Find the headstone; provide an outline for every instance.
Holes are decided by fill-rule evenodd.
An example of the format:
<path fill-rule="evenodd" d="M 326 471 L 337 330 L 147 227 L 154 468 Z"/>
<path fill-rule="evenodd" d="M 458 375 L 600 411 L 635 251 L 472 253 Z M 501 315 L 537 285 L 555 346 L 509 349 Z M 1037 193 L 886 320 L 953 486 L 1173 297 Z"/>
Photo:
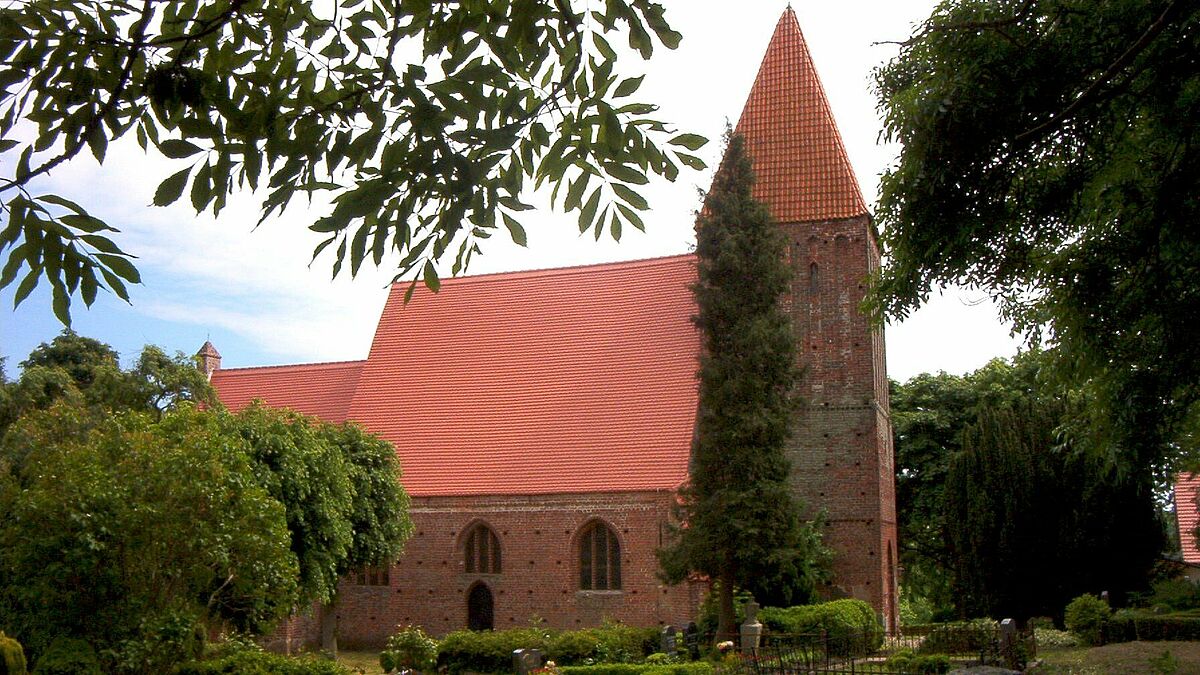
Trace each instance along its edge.
<path fill-rule="evenodd" d="M 1017 628 L 1015 621 L 1009 617 L 1000 622 L 1000 653 L 1003 664 L 1007 667 L 1012 668 L 1016 667 L 1021 660 L 1019 650 L 1019 640 Z"/>
<path fill-rule="evenodd" d="M 757 619 L 757 613 L 759 606 L 755 601 L 751 600 L 744 605 L 745 619 L 741 627 L 741 649 L 744 654 L 756 654 L 758 649 L 763 630 L 763 626 Z"/>
<path fill-rule="evenodd" d="M 670 624 L 663 627 L 661 634 L 660 651 L 671 657 L 675 656 L 677 651 L 676 638 L 676 628 Z"/>
<path fill-rule="evenodd" d="M 542 666 L 542 654 L 540 650 L 536 649 L 518 649 L 513 651 L 513 658 L 514 670 L 517 675 L 529 675 L 530 672 Z"/>
<path fill-rule="evenodd" d="M 688 624 L 684 632 L 684 642 L 689 654 L 690 660 L 699 660 L 700 656 L 699 641 L 699 632 L 697 624 L 693 621 Z"/>

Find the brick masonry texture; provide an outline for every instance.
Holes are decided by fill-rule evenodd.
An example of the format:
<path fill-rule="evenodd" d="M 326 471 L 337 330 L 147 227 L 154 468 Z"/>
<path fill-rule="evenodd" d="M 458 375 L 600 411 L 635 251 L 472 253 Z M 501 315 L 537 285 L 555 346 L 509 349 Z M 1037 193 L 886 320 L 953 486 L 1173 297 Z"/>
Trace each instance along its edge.
<path fill-rule="evenodd" d="M 797 359 L 804 370 L 799 391 L 802 401 L 789 451 L 796 491 L 812 513 L 823 510 L 828 521 L 824 539 L 835 551 L 835 580 L 829 589 L 830 596 L 846 595 L 867 601 L 877 608 L 889 626 L 896 626 L 897 610 L 895 552 L 896 531 L 893 458 L 882 331 L 872 326 L 860 310 L 867 277 L 878 266 L 879 256 L 869 218 L 861 217 L 787 225 L 790 263 L 795 273 L 789 306 L 797 338 Z"/>
<path fill-rule="evenodd" d="M 607 619 L 638 626 L 679 625 L 693 619 L 706 584 L 688 582 L 671 588 L 658 581 L 655 551 L 661 544 L 674 495 L 664 492 L 479 497 L 423 497 L 414 499 L 411 510 L 415 528 L 401 559 L 391 567 L 388 586 L 364 586 L 345 579 L 340 587 L 337 608 L 340 647 L 379 647 L 399 626 L 420 625 L 435 636 L 467 627 L 469 591 L 478 583 L 488 585 L 494 600 L 494 624 L 497 629 L 528 626 L 533 617 L 540 617 L 549 628 L 570 629 L 598 626 Z M 611 527 L 621 544 L 622 589 L 607 591 L 581 591 L 577 539 L 584 528 L 598 520 Z M 465 565 L 465 539 L 469 529 L 482 521 L 497 534 L 502 549 L 500 574 L 467 573 Z M 319 643 L 319 623 L 310 612 L 295 617 L 275 632 L 272 647 L 294 649 Z"/>

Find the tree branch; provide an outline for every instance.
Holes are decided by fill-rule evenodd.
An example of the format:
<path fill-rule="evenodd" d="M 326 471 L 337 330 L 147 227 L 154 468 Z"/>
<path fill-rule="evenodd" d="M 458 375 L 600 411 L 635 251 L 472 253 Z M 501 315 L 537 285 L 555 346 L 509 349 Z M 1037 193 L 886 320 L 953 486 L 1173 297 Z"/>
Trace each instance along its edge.
<path fill-rule="evenodd" d="M 1020 142 L 1061 124 L 1075 114 L 1083 104 L 1096 95 L 1100 88 L 1110 80 L 1149 45 L 1165 28 L 1168 22 L 1169 16 L 1178 4 L 1178 0 L 1174 0 L 1146 30 L 1139 39 L 1117 58 L 1108 68 L 1065 108 L 1040 124 L 1017 135 L 1013 141 Z"/>
<path fill-rule="evenodd" d="M 144 40 L 147 27 L 154 14 L 153 7 L 153 0 L 144 0 L 142 13 L 131 34 L 133 38 L 121 74 L 108 99 L 92 116 L 77 138 L 68 143 L 62 153 L 21 177 L 15 178 L 0 188 L 0 193 L 26 184 L 34 178 L 47 172 L 78 154 L 86 143 L 88 137 L 98 129 L 106 116 L 115 109 L 128 85 L 134 65 L 141 54 L 141 50 L 146 44 Z"/>

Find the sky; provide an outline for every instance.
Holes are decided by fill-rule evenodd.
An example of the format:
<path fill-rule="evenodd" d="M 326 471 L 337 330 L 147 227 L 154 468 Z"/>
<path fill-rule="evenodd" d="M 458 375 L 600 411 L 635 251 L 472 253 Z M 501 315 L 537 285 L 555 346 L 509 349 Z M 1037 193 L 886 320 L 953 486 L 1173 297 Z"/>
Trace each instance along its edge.
<path fill-rule="evenodd" d="M 144 153 L 134 142 L 112 144 L 103 167 L 81 155 L 34 188 L 72 198 L 122 231 L 116 241 L 137 259 L 143 283 L 130 288 L 131 305 L 103 293 L 89 311 L 78 300 L 72 307 L 74 330 L 112 345 L 128 364 L 146 343 L 192 354 L 208 339 L 221 351 L 224 367 L 365 359 L 394 271 L 364 267 L 356 278 L 330 279 L 331 257 L 324 256 L 309 264 L 319 237 L 305 228 L 326 211 L 300 203 L 256 228 L 260 195 L 236 194 L 218 218 L 197 214 L 182 201 L 166 209 L 149 205 L 159 181 L 187 164 Z M 647 75 L 637 99 L 661 106 L 657 117 L 681 131 L 698 133 L 714 140 L 698 154 L 715 167 L 726 120 L 735 124 L 785 2 L 767 1 L 667 0 L 667 18 L 685 37 L 678 50 L 657 49 L 649 62 L 630 57 L 621 65 L 624 75 Z M 879 175 L 894 161 L 899 148 L 877 143 L 881 127 L 870 88 L 872 70 L 892 57 L 898 48 L 885 42 L 905 39 L 933 8 L 933 0 L 802 0 L 793 4 L 868 204 L 875 200 Z M 699 190 L 707 188 L 712 174 L 684 169 L 676 182 L 655 181 L 644 192 L 651 204 L 646 234 L 627 227 L 621 242 L 578 235 L 575 216 L 550 210 L 544 194 L 532 197 L 539 210 L 523 221 L 530 238 L 526 249 L 495 236 L 472 262 L 468 275 L 647 258 L 688 252 L 695 241 L 692 230 Z M 996 357 L 1014 355 L 1020 342 L 999 319 L 985 292 L 951 287 L 903 322 L 886 326 L 888 376 L 902 381 L 922 372 L 968 372 Z M 0 356 L 6 357 L 9 376 L 34 346 L 52 339 L 62 328 L 50 310 L 49 291 L 44 284 L 16 310 L 11 310 L 14 287 L 0 291 Z M 8 172 L 16 154 L 0 157 L 0 171 Z"/>

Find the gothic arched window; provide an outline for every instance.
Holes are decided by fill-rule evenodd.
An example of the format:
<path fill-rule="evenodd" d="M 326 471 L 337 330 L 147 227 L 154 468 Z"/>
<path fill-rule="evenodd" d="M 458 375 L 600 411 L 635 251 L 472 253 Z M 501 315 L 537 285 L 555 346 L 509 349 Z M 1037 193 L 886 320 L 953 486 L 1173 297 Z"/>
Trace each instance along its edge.
<path fill-rule="evenodd" d="M 584 590 L 621 590 L 621 569 L 620 544 L 614 531 L 605 523 L 597 521 L 588 525 L 579 538 L 579 554 L 580 588 Z"/>
<path fill-rule="evenodd" d="M 478 523 L 471 528 L 466 539 L 464 547 L 464 565 L 466 573 L 497 574 L 501 573 L 501 549 L 499 539 L 493 530 L 487 525 L 483 523 Z"/>

